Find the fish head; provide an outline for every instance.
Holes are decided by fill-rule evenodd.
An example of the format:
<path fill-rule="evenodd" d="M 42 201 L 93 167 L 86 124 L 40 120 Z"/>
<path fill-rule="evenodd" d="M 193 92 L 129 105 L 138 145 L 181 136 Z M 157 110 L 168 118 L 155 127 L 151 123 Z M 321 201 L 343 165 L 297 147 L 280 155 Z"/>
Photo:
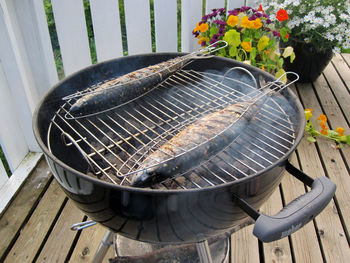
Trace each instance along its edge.
<path fill-rule="evenodd" d="M 154 184 L 154 179 L 155 181 L 156 174 L 154 171 L 154 169 L 146 169 L 138 172 L 132 177 L 131 181 L 131 185 L 137 187 L 148 187 Z"/>

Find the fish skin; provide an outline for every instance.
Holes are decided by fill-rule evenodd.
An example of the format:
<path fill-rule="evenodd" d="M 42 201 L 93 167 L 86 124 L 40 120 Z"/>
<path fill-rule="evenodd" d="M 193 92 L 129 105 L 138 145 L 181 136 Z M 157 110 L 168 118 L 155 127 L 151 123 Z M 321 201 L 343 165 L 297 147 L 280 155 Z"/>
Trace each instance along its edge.
<path fill-rule="evenodd" d="M 145 167 L 152 167 L 132 175 L 131 180 L 131 185 L 138 187 L 147 187 L 160 182 L 179 173 L 182 173 L 190 169 L 195 167 L 205 160 L 209 159 L 220 151 L 226 146 L 230 144 L 243 130 L 247 125 L 252 115 L 251 112 L 244 115 L 240 118 L 250 103 L 237 103 L 228 106 L 221 110 L 209 114 L 201 118 L 180 132 L 154 152 L 148 156 L 142 164 Z M 176 157 L 162 164 L 157 164 L 181 153 L 183 149 L 188 150 L 195 144 L 199 144 L 203 142 L 206 142 L 181 156 Z"/>
<path fill-rule="evenodd" d="M 82 116 L 101 112 L 118 106 L 140 96 L 153 88 L 158 84 L 179 70 L 193 58 L 185 54 L 185 56 L 178 57 L 153 65 L 137 70 L 104 83 L 93 92 L 85 95 L 80 98 L 70 107 L 69 112 L 74 116 Z M 121 84 L 118 88 L 113 88 L 114 85 L 118 85 Z"/>

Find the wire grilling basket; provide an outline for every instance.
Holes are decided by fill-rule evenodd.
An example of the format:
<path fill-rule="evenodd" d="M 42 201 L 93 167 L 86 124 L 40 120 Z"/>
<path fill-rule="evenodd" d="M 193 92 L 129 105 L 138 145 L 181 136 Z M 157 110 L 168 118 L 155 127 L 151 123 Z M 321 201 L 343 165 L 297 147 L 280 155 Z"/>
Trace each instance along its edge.
<path fill-rule="evenodd" d="M 74 97 L 68 99 L 55 114 L 51 121 L 47 138 L 48 148 L 52 152 L 50 139 L 52 133 L 60 133 L 62 141 L 67 148 L 77 150 L 86 163 L 86 174 L 114 184 L 125 185 L 130 185 L 130 176 L 148 168 L 143 165 L 145 159 L 185 128 L 204 116 L 221 109 L 230 104 L 250 102 L 239 119 L 248 111 L 250 106 L 263 98 L 268 97 L 266 101 L 247 128 L 231 144 L 223 146 L 219 153 L 203 161 L 198 165 L 152 186 L 152 188 L 182 188 L 182 189 L 207 187 L 222 184 L 252 175 L 266 168 L 279 160 L 293 146 L 295 138 L 295 131 L 286 109 L 282 106 L 285 98 L 277 93 L 288 86 L 279 81 L 258 84 L 252 74 L 244 68 L 236 67 L 228 70 L 224 74 L 217 72 L 203 72 L 192 70 L 181 70 L 141 97 L 114 109 L 85 118 L 76 118 L 70 114 L 69 110 L 75 99 Z M 184 162 L 190 151 L 200 146 L 195 144 L 188 149 L 181 150 L 176 156 L 172 156 L 158 164 L 164 164 L 175 158 L 183 158 Z M 206 142 L 213 138 L 206 138 Z"/>

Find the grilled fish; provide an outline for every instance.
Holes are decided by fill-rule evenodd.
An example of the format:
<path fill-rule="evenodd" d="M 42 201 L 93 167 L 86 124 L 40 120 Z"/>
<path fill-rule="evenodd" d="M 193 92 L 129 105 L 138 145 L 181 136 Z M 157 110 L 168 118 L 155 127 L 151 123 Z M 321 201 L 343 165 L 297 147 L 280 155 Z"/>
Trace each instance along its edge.
<path fill-rule="evenodd" d="M 98 87 L 93 92 L 85 94 L 81 97 L 70 107 L 69 112 L 74 116 L 83 116 L 104 111 L 115 107 L 136 98 L 150 90 L 158 84 L 179 70 L 194 58 L 193 54 L 178 57 L 153 65 L 137 70 L 104 83 Z"/>
<path fill-rule="evenodd" d="M 253 115 L 257 112 L 259 105 L 249 102 L 243 102 L 229 105 L 221 110 L 209 114 L 199 119 L 181 131 L 158 149 L 149 155 L 142 163 L 142 167 L 150 167 L 132 175 L 131 180 L 132 186 L 143 187 L 147 187 L 160 182 L 168 178 L 186 171 L 197 166 L 204 161 L 215 155 L 219 152 L 226 146 L 233 142 L 244 129 Z"/>

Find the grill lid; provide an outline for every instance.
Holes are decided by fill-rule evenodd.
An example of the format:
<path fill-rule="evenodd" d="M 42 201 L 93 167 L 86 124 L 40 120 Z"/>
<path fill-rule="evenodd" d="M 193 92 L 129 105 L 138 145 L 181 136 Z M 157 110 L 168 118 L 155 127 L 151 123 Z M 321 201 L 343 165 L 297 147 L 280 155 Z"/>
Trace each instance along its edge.
<path fill-rule="evenodd" d="M 77 149 L 88 164 L 87 174 L 115 184 L 124 185 L 130 185 L 130 176 L 135 173 L 148 168 L 143 166 L 144 159 L 186 127 L 200 118 L 212 112 L 217 111 L 230 104 L 246 101 L 258 98 L 262 95 L 262 90 L 272 91 L 286 87 L 277 82 L 268 84 L 268 89 L 257 89 L 257 84 L 254 77 L 244 68 L 234 68 L 227 71 L 224 76 L 219 72 L 202 72 L 191 70 L 182 70 L 177 73 L 140 98 L 110 111 L 86 118 L 75 118 L 70 114 L 69 110 L 75 99 L 73 98 L 64 103 L 53 117 L 50 125 L 47 139 L 49 151 L 57 142 L 51 140 L 53 134 L 61 133 L 62 141 L 67 147 L 67 151 L 72 148 Z M 252 175 L 270 166 L 284 156 L 294 144 L 295 136 L 295 130 L 288 111 L 288 102 L 284 96 L 274 92 L 267 100 L 244 132 L 217 154 L 199 165 L 165 180 L 151 188 L 200 188 L 222 184 Z M 186 149 L 180 153 L 186 162 Z M 169 156 L 168 161 L 179 156 Z"/>

